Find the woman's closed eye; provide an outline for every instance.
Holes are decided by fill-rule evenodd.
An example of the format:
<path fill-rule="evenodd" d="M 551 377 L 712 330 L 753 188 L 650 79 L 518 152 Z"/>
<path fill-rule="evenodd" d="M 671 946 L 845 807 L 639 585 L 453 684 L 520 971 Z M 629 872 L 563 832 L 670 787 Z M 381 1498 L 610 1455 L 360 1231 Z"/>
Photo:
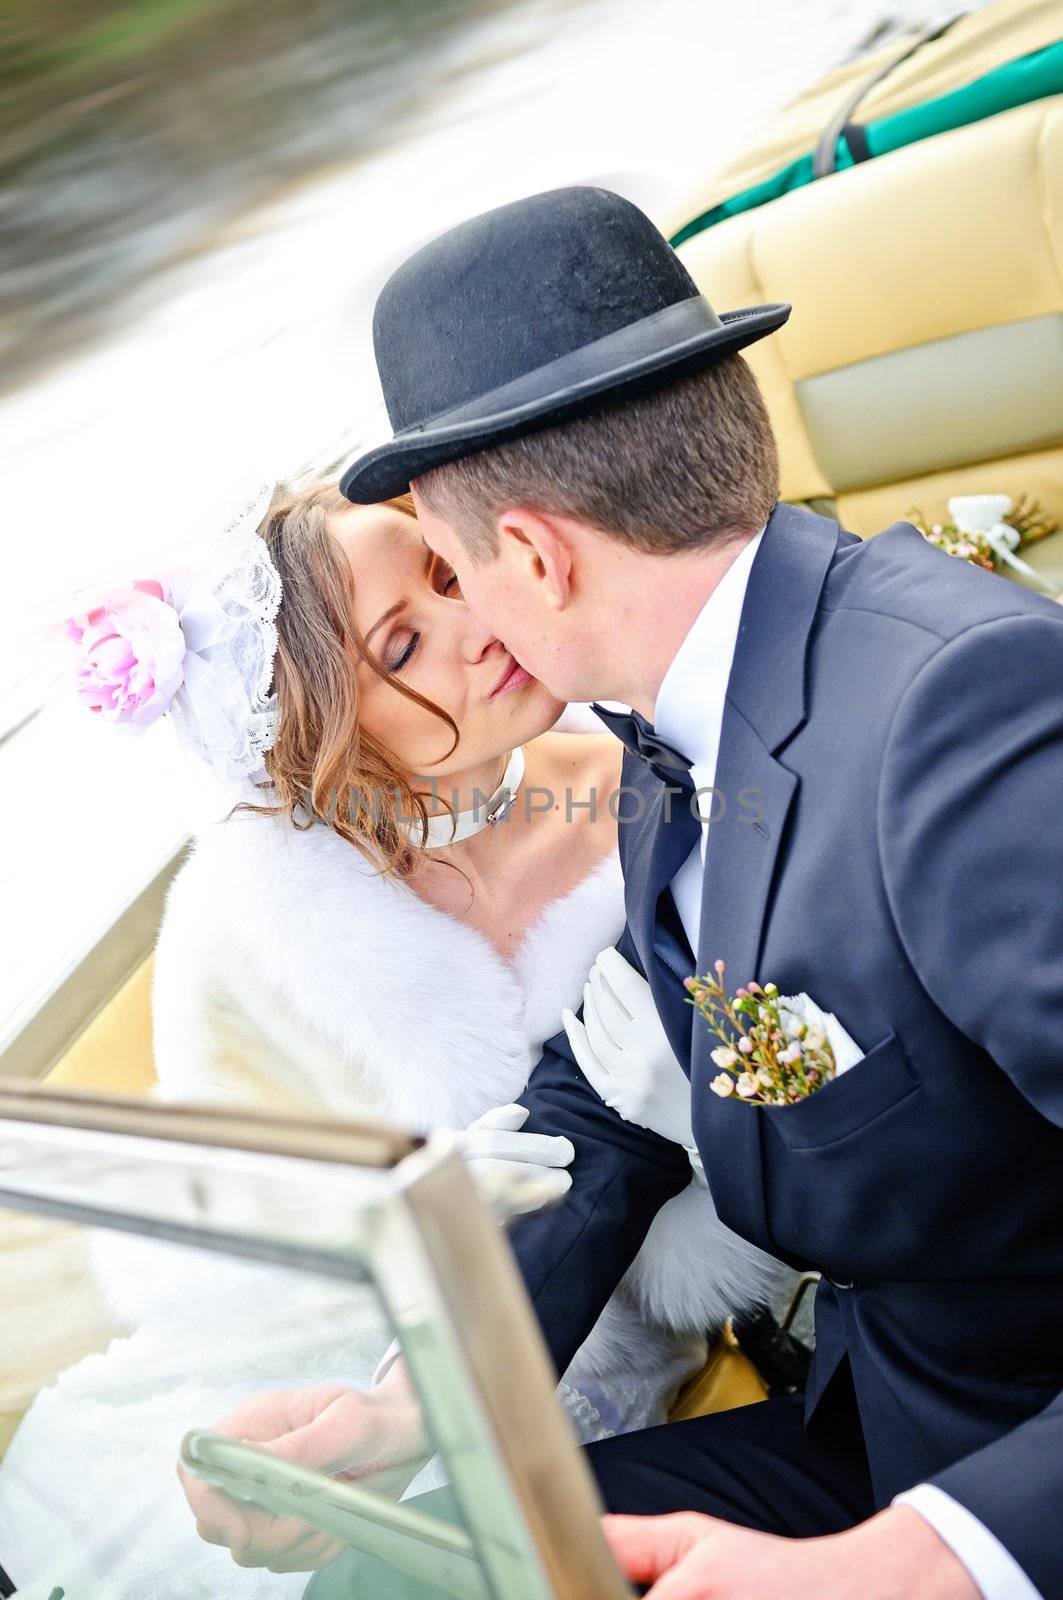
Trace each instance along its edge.
<path fill-rule="evenodd" d="M 397 672 L 402 670 L 412 658 L 420 641 L 420 632 L 413 632 L 399 655 L 395 657 L 389 641 L 389 652 L 384 661 L 385 668 L 389 672 Z"/>

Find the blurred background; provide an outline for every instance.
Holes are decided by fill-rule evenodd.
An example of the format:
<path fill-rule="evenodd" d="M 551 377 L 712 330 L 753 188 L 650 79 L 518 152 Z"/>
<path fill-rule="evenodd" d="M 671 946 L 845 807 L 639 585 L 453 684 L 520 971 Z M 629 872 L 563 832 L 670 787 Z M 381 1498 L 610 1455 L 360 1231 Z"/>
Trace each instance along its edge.
<path fill-rule="evenodd" d="M 621 190 L 659 219 L 748 143 L 781 106 L 830 68 L 940 13 L 927 0 L 439 0 L 7 0 L 0 21 L 0 417 L 6 533 L 0 661 L 0 904 L 0 1048 L 29 1038 L 51 996 L 72 995 L 84 962 L 123 918 L 157 919 L 158 903 L 143 900 L 196 824 L 221 803 L 161 723 L 135 742 L 94 726 L 60 682 L 36 630 L 83 583 L 149 573 L 191 539 L 222 526 L 259 485 L 312 463 L 330 463 L 382 431 L 368 331 L 373 298 L 385 276 L 415 245 L 463 216 L 544 187 L 589 180 Z M 39 1037 L 24 1059 L 49 1053 Z"/>

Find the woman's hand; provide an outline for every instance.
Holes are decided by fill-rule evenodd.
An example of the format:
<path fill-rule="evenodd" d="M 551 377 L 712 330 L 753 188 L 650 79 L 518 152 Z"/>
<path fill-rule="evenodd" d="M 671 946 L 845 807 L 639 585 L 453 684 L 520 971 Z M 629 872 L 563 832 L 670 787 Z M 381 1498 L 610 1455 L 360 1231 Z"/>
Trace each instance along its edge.
<path fill-rule="evenodd" d="M 613 947 L 599 953 L 583 991 L 583 1022 L 568 1010 L 562 1012 L 562 1022 L 576 1061 L 585 1077 L 604 1102 L 627 1121 L 650 1130 L 697 1155 L 691 1126 L 689 1081 L 672 1050 L 659 1019 L 648 982 Z"/>
<path fill-rule="evenodd" d="M 362 1392 L 335 1385 L 268 1393 L 251 1398 L 213 1426 L 213 1431 L 251 1443 L 279 1457 L 344 1479 L 374 1478 L 374 1491 L 401 1494 L 429 1453 L 419 1408 L 401 1360 L 373 1390 Z M 264 1567 L 275 1572 L 315 1570 L 334 1561 L 347 1547 L 331 1534 L 295 1518 L 282 1518 L 233 1500 L 178 1466 L 178 1474 L 201 1539 L 227 1547 L 239 1567 Z"/>
<path fill-rule="evenodd" d="M 526 1107 L 513 1103 L 491 1109 L 471 1124 L 462 1137 L 463 1158 L 477 1186 L 489 1200 L 496 1180 L 511 1174 L 515 1163 L 526 1174 L 539 1180 L 534 1191 L 530 1191 L 526 1209 L 536 1209 L 561 1198 L 571 1186 L 572 1179 L 566 1169 L 574 1159 L 574 1147 L 568 1138 L 520 1132 L 530 1113 Z M 520 1208 L 518 1198 L 512 1195 L 509 1205 L 511 1213 Z"/>

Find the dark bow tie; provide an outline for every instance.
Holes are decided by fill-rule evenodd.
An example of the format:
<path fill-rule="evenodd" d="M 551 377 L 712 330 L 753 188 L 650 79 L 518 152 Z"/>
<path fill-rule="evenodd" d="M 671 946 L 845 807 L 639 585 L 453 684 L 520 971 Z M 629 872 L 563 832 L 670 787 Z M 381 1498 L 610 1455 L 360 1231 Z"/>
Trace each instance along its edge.
<path fill-rule="evenodd" d="M 628 751 L 646 761 L 664 784 L 691 787 L 690 771 L 692 762 L 657 734 L 651 724 L 637 712 L 624 713 L 607 710 L 595 702 L 591 708 L 614 735 L 618 737 Z"/>

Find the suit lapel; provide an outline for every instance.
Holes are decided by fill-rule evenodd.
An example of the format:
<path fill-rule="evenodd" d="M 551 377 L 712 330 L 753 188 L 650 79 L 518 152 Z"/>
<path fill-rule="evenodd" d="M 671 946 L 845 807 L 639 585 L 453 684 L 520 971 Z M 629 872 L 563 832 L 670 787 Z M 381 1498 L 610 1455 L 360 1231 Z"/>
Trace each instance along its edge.
<path fill-rule="evenodd" d="M 757 970 L 774 869 L 796 787 L 795 777 L 774 756 L 804 722 L 806 713 L 806 656 L 822 588 L 839 540 L 839 528 L 826 519 L 780 504 L 770 519 L 750 573 L 727 692 L 715 781 L 723 806 L 708 833 L 698 946 L 699 971 L 706 971 L 718 957 L 727 963 L 726 981 L 732 988 L 760 976 Z"/>
<path fill-rule="evenodd" d="M 805 715 L 805 657 L 822 587 L 841 535 L 835 523 L 780 503 L 771 516 L 750 574 L 727 694 L 715 785 L 726 797 L 727 809 L 708 832 L 697 960 L 690 950 L 668 889 L 659 892 L 654 876 L 665 827 L 661 785 L 644 761 L 627 754 L 621 784 L 643 800 L 619 826 L 629 928 L 667 1034 L 680 1060 L 703 1073 L 716 1071 L 708 1056 L 715 1041 L 688 1003 L 681 982 L 692 970 L 706 971 L 718 956 L 727 962 L 727 980 L 732 988 L 757 975 L 774 871 L 796 787 L 796 778 L 774 758 L 774 751 L 800 727 Z M 760 1124 L 748 1107 L 729 1107 L 746 1118 L 749 1134 Z M 729 1105 L 709 1094 L 715 1108 Z"/>
<path fill-rule="evenodd" d="M 718 765 L 716 787 L 727 799 L 727 811 L 710 826 L 707 844 L 697 956 L 699 972 L 708 972 L 718 958 L 726 963 L 725 983 L 730 990 L 760 976 L 757 969 L 774 869 L 798 780 L 766 751 L 759 738 L 738 713 L 732 715 Z"/>
<path fill-rule="evenodd" d="M 750 980 L 771 978 L 758 970 L 781 849 L 799 784 L 775 754 L 803 723 L 806 713 L 806 656 L 822 588 L 840 537 L 835 523 L 781 504 L 772 515 L 750 574 L 726 700 L 715 783 L 725 807 L 708 829 L 697 957 L 697 972 L 709 972 L 717 958 L 726 962 L 725 985 L 729 993 Z M 728 1222 L 752 1238 L 767 1233 L 761 1172 L 763 1121 L 756 1109 L 713 1095 L 708 1085 L 717 1072 L 710 1053 L 718 1041 L 700 1017 L 694 1017 L 690 1045 L 693 1123 L 707 1135 L 706 1161 L 722 1164 Z"/>

